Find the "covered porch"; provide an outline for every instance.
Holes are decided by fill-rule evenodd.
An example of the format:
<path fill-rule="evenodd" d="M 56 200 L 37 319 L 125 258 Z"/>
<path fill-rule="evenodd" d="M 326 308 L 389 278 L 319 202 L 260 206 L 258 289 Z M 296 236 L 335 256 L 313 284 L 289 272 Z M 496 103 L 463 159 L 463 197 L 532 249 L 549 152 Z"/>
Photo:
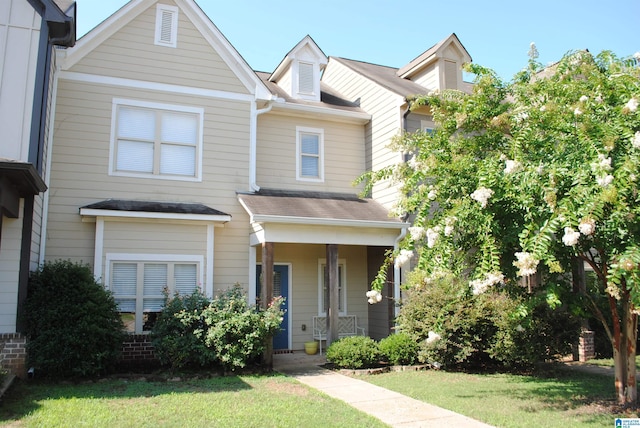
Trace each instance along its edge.
<path fill-rule="evenodd" d="M 313 340 L 314 317 L 327 317 L 326 337 L 327 345 L 338 338 L 338 317 L 355 317 L 358 326 L 363 328 L 366 336 L 383 337 L 387 335 L 394 316 L 395 300 L 399 298 L 399 279 L 397 275 L 389 278 L 393 282 L 385 299 L 374 309 L 367 303 L 366 292 L 382 261 L 381 255 L 385 250 L 394 248 L 408 225 L 396 219 L 390 218 L 387 210 L 375 201 L 346 194 L 262 190 L 256 193 L 239 194 L 237 198 L 250 216 L 250 265 L 257 268 L 250 278 L 249 299 L 266 306 L 271 299 L 262 299 L 261 296 L 285 296 L 286 313 L 281 337 L 274 338 L 274 350 L 303 350 L 304 343 Z M 380 314 L 387 318 L 380 323 Z M 273 275 L 261 274 L 268 271 Z"/>

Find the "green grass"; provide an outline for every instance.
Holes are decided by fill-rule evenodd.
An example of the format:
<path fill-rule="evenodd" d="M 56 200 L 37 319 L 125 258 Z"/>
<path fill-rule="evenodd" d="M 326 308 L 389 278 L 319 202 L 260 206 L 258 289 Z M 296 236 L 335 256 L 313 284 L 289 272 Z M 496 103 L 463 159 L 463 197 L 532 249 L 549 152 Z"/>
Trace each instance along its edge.
<path fill-rule="evenodd" d="M 166 382 L 149 382 L 142 380 L 114 380 L 77 384 L 59 384 L 40 382 L 20 381 L 12 387 L 4 397 L 0 410 L 0 426 L 23 427 L 75 427 L 80 426 L 103 427 L 270 427 L 382 427 L 386 425 L 340 401 L 331 398 L 282 375 L 275 374 L 264 376 L 234 376 Z"/>
<path fill-rule="evenodd" d="M 428 370 L 419 372 L 397 372 L 360 377 L 368 382 L 459 413 L 498 427 L 601 427 L 614 426 L 615 417 L 637 417 L 638 414 L 631 411 L 616 413 L 613 378 L 609 377 L 570 371 L 560 370 L 549 373 L 544 377 L 503 374 L 470 374 Z"/>
<path fill-rule="evenodd" d="M 612 358 L 608 358 L 610 359 L 592 359 L 587 361 L 587 364 L 590 364 L 603 367 L 609 367 L 613 368 L 614 367 L 614 363 Z M 636 367 L 639 372 L 640 372 L 640 356 L 636 356 Z"/>

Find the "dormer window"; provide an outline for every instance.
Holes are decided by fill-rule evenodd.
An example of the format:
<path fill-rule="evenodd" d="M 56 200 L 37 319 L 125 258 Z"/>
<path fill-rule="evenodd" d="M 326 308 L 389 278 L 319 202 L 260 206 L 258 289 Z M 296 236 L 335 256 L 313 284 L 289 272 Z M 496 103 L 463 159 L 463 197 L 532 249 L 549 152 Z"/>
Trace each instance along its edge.
<path fill-rule="evenodd" d="M 155 45 L 170 47 L 177 47 L 178 10 L 177 7 L 158 3 L 156 11 Z"/>
<path fill-rule="evenodd" d="M 311 38 L 307 35 L 303 40 L 296 45 L 286 56 L 269 78 L 269 81 L 273 82 L 279 85 L 291 98 L 317 102 L 321 100 L 320 89 L 321 72 L 327 64 L 328 59 Z"/>

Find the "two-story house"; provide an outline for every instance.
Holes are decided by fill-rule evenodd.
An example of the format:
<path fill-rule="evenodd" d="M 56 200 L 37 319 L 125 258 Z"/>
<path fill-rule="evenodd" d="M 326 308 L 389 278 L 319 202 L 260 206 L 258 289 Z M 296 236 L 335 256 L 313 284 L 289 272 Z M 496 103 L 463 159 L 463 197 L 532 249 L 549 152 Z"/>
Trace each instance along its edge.
<path fill-rule="evenodd" d="M 312 337 L 311 319 L 335 307 L 333 314 L 355 315 L 368 336 L 383 337 L 389 334 L 395 309 L 392 298 L 370 307 L 365 295 L 387 249 L 392 249 L 404 235 L 407 223 L 389 216 L 394 190 L 378 187 L 370 198 L 359 197 L 352 181 L 368 169 L 404 159 L 385 145 L 402 130 L 430 126 L 428 112 L 408 113 L 406 96 L 444 87 L 462 87 L 460 64 L 471 59 L 453 34 L 402 69 L 397 69 L 327 56 L 308 35 L 295 45 L 271 74 L 254 71 L 193 0 L 133 0 L 78 41 L 75 47 L 59 52 L 51 176 L 46 231 L 46 260 L 69 259 L 91 264 L 95 274 L 115 296 L 131 334 L 147 332 L 163 302 L 163 291 L 188 293 L 198 288 L 210 296 L 239 282 L 253 303 L 264 292 L 287 297 L 283 331 L 274 340 L 275 350 L 301 349 Z M 386 297 L 399 297 L 400 275 L 396 272 Z"/>
<path fill-rule="evenodd" d="M 0 140 L 0 359 L 5 367 L 17 372 L 24 371 L 25 339 L 21 334 L 20 309 L 25 297 L 30 270 L 36 269 L 41 260 L 41 228 L 45 220 L 46 210 L 42 194 L 47 189 L 49 153 L 47 143 L 50 132 L 50 110 L 53 96 L 52 83 L 55 64 L 54 46 L 72 46 L 75 41 L 75 11 L 73 2 L 64 0 L 3 0 L 0 4 L 0 129 L 2 133 Z"/>

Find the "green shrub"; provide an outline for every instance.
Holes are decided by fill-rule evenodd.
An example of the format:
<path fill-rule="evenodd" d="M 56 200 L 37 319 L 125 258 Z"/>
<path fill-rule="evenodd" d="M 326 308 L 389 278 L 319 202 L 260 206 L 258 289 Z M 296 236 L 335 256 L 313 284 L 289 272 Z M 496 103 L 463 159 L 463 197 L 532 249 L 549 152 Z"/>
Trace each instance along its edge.
<path fill-rule="evenodd" d="M 227 370 L 234 370 L 245 366 L 261 357 L 265 349 L 266 340 L 272 337 L 280 329 L 283 313 L 281 309 L 282 299 L 275 299 L 265 311 L 249 305 L 240 287 L 235 286 L 215 299 L 203 312 L 203 316 L 208 328 L 205 337 L 205 344 L 214 351 L 219 363 Z"/>
<path fill-rule="evenodd" d="M 328 348 L 326 352 L 326 359 L 341 368 L 356 369 L 373 367 L 380 363 L 380 353 L 378 343 L 369 337 L 359 336 L 348 336 L 332 343 Z"/>
<path fill-rule="evenodd" d="M 210 302 L 199 290 L 190 295 L 181 295 L 177 294 L 172 297 L 167 296 L 164 307 L 152 329 L 151 334 L 155 355 L 163 365 L 169 365 L 175 369 L 187 367 L 205 367 L 214 365 L 217 361 L 215 352 L 205 345 L 205 336 L 208 328 L 202 312 L 209 306 Z"/>
<path fill-rule="evenodd" d="M 201 367 L 220 365 L 226 370 L 233 370 L 244 367 L 260 358 L 264 352 L 266 341 L 277 332 L 282 321 L 281 299 L 276 299 L 267 310 L 262 310 L 249 305 L 245 296 L 239 286 L 235 286 L 212 300 L 208 299 L 199 292 L 186 296 L 177 295 L 167 300 L 161 313 L 151 332 L 156 354 L 163 364 L 167 364 L 174 368 L 193 367 Z"/>
<path fill-rule="evenodd" d="M 382 358 L 388 362 L 395 365 L 409 365 L 414 364 L 417 360 L 419 350 L 419 346 L 413 337 L 403 332 L 399 332 L 382 339 L 379 343 L 379 348 Z"/>
<path fill-rule="evenodd" d="M 522 292 L 493 289 L 474 297 L 467 284 L 451 277 L 425 282 L 416 274 L 409 279 L 412 287 L 402 306 L 397 322 L 399 329 L 414 338 L 420 345 L 419 361 L 439 364 L 445 367 L 461 367 L 472 368 L 490 365 L 504 366 L 510 368 L 526 366 L 569 352 L 579 330 L 579 325 L 563 305 L 549 306 L 546 295 L 531 295 L 521 296 Z"/>
<path fill-rule="evenodd" d="M 67 261 L 48 262 L 30 274 L 27 297 L 24 308 L 24 319 L 29 364 L 45 376 L 58 378 L 88 376 L 104 373 L 114 368 L 121 353 L 124 331 L 115 301 L 112 296 L 103 286 L 96 282 L 88 266 Z"/>

